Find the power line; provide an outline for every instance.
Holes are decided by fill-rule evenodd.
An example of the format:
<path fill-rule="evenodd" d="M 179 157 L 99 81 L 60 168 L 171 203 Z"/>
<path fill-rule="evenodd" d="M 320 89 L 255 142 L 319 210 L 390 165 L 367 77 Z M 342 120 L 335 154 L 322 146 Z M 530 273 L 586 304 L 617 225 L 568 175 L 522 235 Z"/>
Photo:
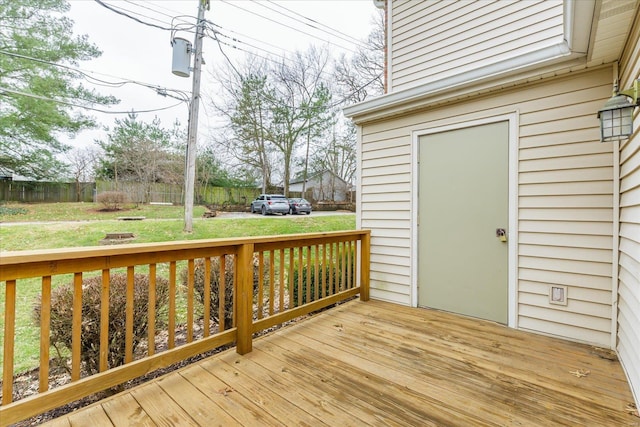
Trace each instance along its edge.
<path fill-rule="evenodd" d="M 261 40 L 255 38 L 235 31 L 221 26 L 211 21 L 207 20 L 206 22 L 211 25 L 220 29 L 221 30 L 228 32 L 232 34 L 236 34 L 241 37 L 260 43 L 261 43 L 274 48 L 289 52 L 288 50 L 284 49 L 280 46 Z M 238 40 L 234 37 L 228 36 L 218 30 L 211 28 L 212 31 L 219 33 L 225 37 L 231 38 L 234 40 Z M 266 49 L 255 47 L 258 49 L 268 52 Z"/>
<path fill-rule="evenodd" d="M 219 0 L 222 2 L 251 14 L 258 16 L 264 19 L 282 26 L 286 27 L 295 31 L 306 35 L 343 49 L 348 50 L 354 53 L 356 52 L 352 49 L 329 41 L 326 41 L 312 34 L 291 26 L 278 21 L 274 19 L 270 18 L 258 13 L 247 9 L 227 0 Z"/>
<path fill-rule="evenodd" d="M 142 24 L 152 27 L 158 28 L 164 30 L 172 31 L 173 29 L 169 27 L 165 27 L 144 21 L 127 13 L 122 10 L 126 9 L 117 9 L 105 3 L 101 0 L 93 0 L 102 6 L 116 13 L 126 17 Z M 146 17 L 150 19 L 154 19 L 155 18 Z M 130 12 L 132 11 L 127 11 Z"/>
<path fill-rule="evenodd" d="M 218 35 L 231 40 L 233 42 L 239 43 L 253 48 L 271 55 L 279 57 L 284 59 L 288 59 L 284 55 L 273 52 L 257 46 L 251 44 L 243 41 L 237 38 L 227 35 L 220 31 L 214 30 L 207 28 L 211 32 L 215 35 L 213 37 L 209 35 L 209 32 L 206 34 L 210 37 L 216 39 Z M 230 44 L 224 43 L 230 46 Z M 251 52 L 244 50 L 247 52 L 251 53 Z"/>
<path fill-rule="evenodd" d="M 298 19 L 286 14 L 279 12 L 263 3 L 258 2 L 259 5 L 296 21 L 322 32 L 341 39 L 350 43 L 362 46 L 364 45 L 362 41 L 347 34 L 306 16 L 275 2 L 271 0 L 266 0 L 270 3 L 293 14 L 298 16 L 312 23 L 303 22 Z M 330 30 L 331 32 L 317 26 L 316 25 L 324 27 Z"/>
<path fill-rule="evenodd" d="M 235 37 L 230 36 L 221 31 L 209 28 L 209 30 L 213 31 L 214 35 L 206 34 L 216 41 L 221 52 L 227 61 L 232 63 L 220 45 L 223 44 L 232 48 L 272 62 L 276 62 L 271 59 L 230 43 L 226 43 L 220 40 L 217 35 L 230 39 L 233 42 L 238 43 L 279 58 L 286 62 L 293 61 L 293 59 L 247 42 Z M 175 17 L 149 6 L 143 6 L 129 0 L 125 0 L 126 2 L 143 8 L 155 13 L 168 17 L 172 17 L 172 21 L 171 25 L 172 31 L 172 39 L 174 33 L 178 31 L 177 26 L 172 23 L 175 20 L 183 17 L 196 18 L 190 15 L 179 15 Z M 284 26 L 293 30 L 317 39 L 324 41 L 323 39 L 294 27 L 279 22 L 262 15 L 223 0 L 220 0 L 239 9 Z M 356 39 L 317 21 L 300 14 L 285 7 L 272 2 L 275 5 L 301 17 L 330 29 L 330 30 L 344 35 L 361 44 L 363 43 Z M 207 19 L 206 23 L 224 30 L 255 41 L 275 48 L 279 47 L 264 41 L 253 38 L 244 34 L 227 29 Z M 278 14 L 286 17 L 304 25 L 310 26 L 328 34 L 342 39 L 350 43 L 355 43 L 343 37 L 337 36 L 324 30 L 302 22 L 298 19 L 282 13 L 271 8 L 266 8 Z M 193 29 L 196 25 L 181 19 L 182 23 L 177 25 L 187 25 L 188 28 L 180 30 L 194 33 Z M 157 4 L 153 6 L 172 12 L 181 13 Z M 328 42 L 328 43 L 354 52 L 353 50 L 334 43 Z M 162 22 L 157 19 L 138 13 L 139 15 Z M 293 53 L 287 50 L 284 50 L 286 52 Z M 102 4 L 103 2 L 95 0 Z M 259 3 L 260 6 L 266 7 Z M 137 18 L 136 21 L 141 22 Z"/>
<path fill-rule="evenodd" d="M 0 95 L 4 95 L 7 93 L 13 94 L 56 103 L 75 107 L 89 110 L 109 114 L 127 114 L 134 113 L 132 114 L 155 112 L 170 109 L 182 104 L 185 101 L 182 101 L 173 105 L 156 109 L 142 110 L 116 111 L 112 111 L 100 109 L 70 102 L 46 97 L 14 90 L 3 87 L 0 87 Z"/>
<path fill-rule="evenodd" d="M 224 35 L 218 31 L 212 30 L 209 28 L 213 33 L 213 35 L 207 34 L 207 36 L 215 40 L 217 43 L 221 52 L 228 63 L 237 75 L 241 77 L 241 73 L 236 68 L 224 51 L 221 45 L 224 45 L 247 53 L 278 65 L 282 65 L 283 64 L 272 58 L 263 56 L 256 53 L 222 41 L 216 36 L 219 34 Z M 382 76 L 380 73 L 362 85 L 354 89 L 348 94 L 344 96 L 339 100 L 329 105 L 329 108 L 334 108 L 342 104 L 350 99 L 354 95 L 366 88 Z M 333 76 L 328 72 L 323 70 L 319 73 L 326 75 Z M 276 55 L 284 60 L 288 60 L 288 57 Z"/>
<path fill-rule="evenodd" d="M 168 88 L 164 88 L 158 85 L 134 80 L 90 70 L 84 70 L 62 64 L 52 62 L 29 56 L 7 51 L 0 50 L 0 54 L 6 55 L 50 65 L 70 70 L 78 73 L 89 79 L 95 80 L 102 83 L 106 86 L 115 87 L 121 87 L 127 84 L 134 84 L 156 90 L 162 90 L 185 94 L 189 94 L 189 92 L 177 89 Z M 89 75 L 88 73 L 90 73 L 112 78 L 120 79 L 120 82 L 109 82 Z"/>

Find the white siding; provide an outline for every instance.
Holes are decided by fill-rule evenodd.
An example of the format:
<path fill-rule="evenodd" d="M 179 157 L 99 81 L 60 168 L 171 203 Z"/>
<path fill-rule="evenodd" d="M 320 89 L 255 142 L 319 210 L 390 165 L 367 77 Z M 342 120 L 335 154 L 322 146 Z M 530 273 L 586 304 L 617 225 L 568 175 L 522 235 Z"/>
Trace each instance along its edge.
<path fill-rule="evenodd" d="M 426 1 L 393 2 L 390 19 L 392 44 L 390 52 L 391 91 L 401 90 L 435 80 L 439 80 L 532 52 L 539 49 L 557 44 L 563 40 L 563 5 L 561 0 L 531 1 L 498 0 L 466 1 L 461 3 L 454 0 Z"/>
<path fill-rule="evenodd" d="M 635 395 L 636 401 L 640 404 L 640 131 L 640 116 L 636 108 L 635 133 L 629 140 L 622 143 L 620 149 L 620 218 L 618 288 L 618 342 L 617 349 Z M 621 81 L 624 88 L 629 87 L 633 78 L 640 76 L 640 14 L 636 14 L 636 24 L 629 37 L 629 44 L 621 60 Z"/>
<path fill-rule="evenodd" d="M 518 327 L 609 347 L 611 343 L 612 311 L 613 205 L 613 145 L 600 143 L 596 113 L 611 92 L 611 68 L 554 79 L 474 100 L 424 111 L 417 111 L 410 115 L 366 124 L 362 127 L 362 150 L 361 227 L 372 229 L 371 297 L 411 304 L 412 265 L 411 250 L 413 246 L 411 220 L 414 216 L 411 203 L 414 160 L 411 153 L 412 132 L 519 111 L 519 161 L 518 166 L 519 204 L 518 295 Z M 549 305 L 548 288 L 554 284 L 568 286 L 568 306 Z"/>

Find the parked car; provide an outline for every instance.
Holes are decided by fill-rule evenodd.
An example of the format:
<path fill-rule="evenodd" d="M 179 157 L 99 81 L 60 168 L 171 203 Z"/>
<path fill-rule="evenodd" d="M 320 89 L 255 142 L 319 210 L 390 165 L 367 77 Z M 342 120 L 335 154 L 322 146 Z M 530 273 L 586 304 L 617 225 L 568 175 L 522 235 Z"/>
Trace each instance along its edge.
<path fill-rule="evenodd" d="M 302 198 L 288 198 L 289 206 L 289 213 L 294 214 L 306 213 L 308 216 L 312 212 L 312 208 L 311 204 L 306 199 Z"/>
<path fill-rule="evenodd" d="M 283 195 L 271 194 L 262 194 L 251 202 L 251 213 L 257 212 L 265 215 L 275 213 L 280 213 L 286 216 L 289 212 L 290 208 L 287 198 Z"/>

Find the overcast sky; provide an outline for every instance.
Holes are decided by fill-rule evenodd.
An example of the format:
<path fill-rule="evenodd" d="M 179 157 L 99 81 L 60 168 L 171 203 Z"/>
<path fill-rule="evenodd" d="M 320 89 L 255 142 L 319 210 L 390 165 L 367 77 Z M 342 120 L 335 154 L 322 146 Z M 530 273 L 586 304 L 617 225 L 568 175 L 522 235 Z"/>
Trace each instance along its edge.
<path fill-rule="evenodd" d="M 328 45 L 334 53 L 348 52 L 356 47 L 356 40 L 364 40 L 371 31 L 376 9 L 372 0 L 262 0 L 258 1 L 240 0 L 212 0 L 210 9 L 205 14 L 205 18 L 213 23 L 220 34 L 221 47 L 213 38 L 204 38 L 203 53 L 207 68 L 226 60 L 220 49 L 234 62 L 243 60 L 247 50 L 261 56 L 286 54 L 299 50 L 305 51 L 312 43 L 318 46 Z M 134 81 L 187 91 L 191 90 L 191 78 L 178 77 L 171 73 L 172 50 L 170 42 L 172 31 L 149 26 L 115 12 L 92 0 L 71 0 L 70 18 L 75 22 L 74 29 L 77 34 L 84 34 L 104 52 L 100 58 L 80 64 L 80 68 L 94 77 L 110 82 Z M 154 1 L 101 0 L 105 4 L 146 23 L 167 28 L 194 23 L 199 0 Z M 95 86 L 100 93 L 113 95 L 121 100 L 120 104 L 107 108 L 112 111 L 140 111 L 172 106 L 180 101 L 159 96 L 154 90 L 134 84 L 126 84 L 120 87 Z M 189 107 L 183 104 L 163 111 L 138 114 L 141 119 L 150 122 L 157 114 L 163 127 L 169 127 L 176 118 L 186 127 Z M 75 146 L 85 146 L 97 138 L 104 138 L 104 131 L 82 132 L 70 143 Z M 103 125 L 111 125 L 116 117 L 123 118 L 125 114 L 107 114 L 92 112 Z M 209 124 L 206 108 L 201 105 L 199 122 L 202 132 Z M 193 41 L 193 32 L 177 31 L 173 35 Z M 209 87 L 205 70 L 201 87 L 204 93 Z"/>

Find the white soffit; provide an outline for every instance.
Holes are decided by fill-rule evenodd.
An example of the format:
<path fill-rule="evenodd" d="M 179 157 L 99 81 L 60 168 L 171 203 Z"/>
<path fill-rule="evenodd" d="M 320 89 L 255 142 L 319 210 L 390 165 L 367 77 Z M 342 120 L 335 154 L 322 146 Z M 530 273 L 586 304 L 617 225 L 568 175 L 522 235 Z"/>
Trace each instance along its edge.
<path fill-rule="evenodd" d="M 594 21 L 594 30 L 591 35 L 590 54 L 589 62 L 594 65 L 616 61 L 621 58 L 622 52 L 635 16 L 636 10 L 640 5 L 639 0 L 603 0 L 597 9 Z"/>

